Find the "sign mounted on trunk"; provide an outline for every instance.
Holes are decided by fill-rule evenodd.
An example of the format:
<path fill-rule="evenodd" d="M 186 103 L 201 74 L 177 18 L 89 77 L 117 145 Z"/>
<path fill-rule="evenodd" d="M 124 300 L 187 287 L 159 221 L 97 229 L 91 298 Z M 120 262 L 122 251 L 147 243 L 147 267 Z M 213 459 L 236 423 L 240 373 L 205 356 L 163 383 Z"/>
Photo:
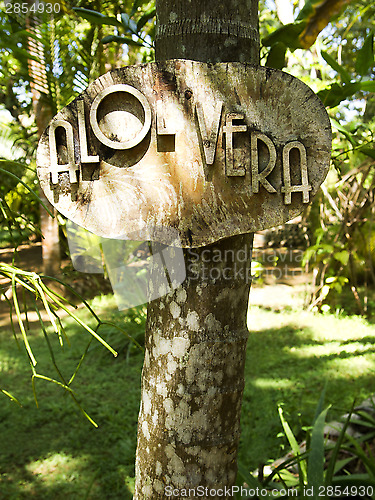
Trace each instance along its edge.
<path fill-rule="evenodd" d="M 107 238 L 124 238 L 135 232 L 146 240 L 155 240 L 167 244 L 173 242 L 177 230 L 182 246 L 189 247 L 208 245 L 222 238 L 263 229 L 284 223 L 301 213 L 316 193 L 328 171 L 331 147 L 331 129 L 328 116 L 322 103 L 310 88 L 297 79 L 279 70 L 239 63 L 208 64 L 183 60 L 170 61 L 127 67 L 112 71 L 95 80 L 81 95 L 54 117 L 41 138 L 37 154 L 38 174 L 42 188 L 50 202 L 67 218 L 94 233 Z"/>

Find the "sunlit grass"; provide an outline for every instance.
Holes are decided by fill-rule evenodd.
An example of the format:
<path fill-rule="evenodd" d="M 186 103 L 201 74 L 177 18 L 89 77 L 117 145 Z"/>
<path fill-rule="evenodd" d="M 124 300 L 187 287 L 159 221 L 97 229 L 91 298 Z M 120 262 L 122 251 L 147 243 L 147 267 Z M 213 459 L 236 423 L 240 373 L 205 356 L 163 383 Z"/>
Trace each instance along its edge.
<path fill-rule="evenodd" d="M 14 405 L 5 395 L 0 394 L 0 499 L 14 500 L 36 498 L 46 500 L 71 499 L 75 500 L 112 498 L 131 499 L 134 474 L 134 460 L 140 385 L 140 375 L 143 359 L 143 353 L 127 340 L 126 336 L 106 325 L 101 333 L 107 340 L 116 344 L 119 354 L 116 359 L 95 340 L 91 344 L 85 359 L 72 385 L 79 402 L 100 427 L 95 428 L 81 415 L 73 401 L 62 388 L 43 380 L 36 381 L 39 410 L 35 406 L 30 377 L 30 368 L 22 345 L 19 351 L 11 332 L 4 329 L 0 332 L 0 385 L 16 396 L 23 408 Z M 65 377 L 70 377 L 90 339 L 86 331 L 68 316 L 63 322 L 70 341 L 60 348 L 57 336 L 50 331 L 51 341 L 59 368 Z M 144 314 L 141 310 L 125 316 L 114 307 L 113 296 L 94 300 L 96 310 L 125 328 L 128 334 L 142 336 L 144 329 Z M 29 332 L 30 342 L 37 356 L 39 372 L 51 376 L 56 376 L 43 333 L 38 327 Z M 80 319 L 91 320 L 85 309 L 79 309 Z"/>
<path fill-rule="evenodd" d="M 250 332 L 246 365 L 246 382 L 242 413 L 241 461 L 250 468 L 254 468 L 270 459 L 280 455 L 282 442 L 276 438 L 281 429 L 276 405 L 282 404 L 289 421 L 297 435 L 303 426 L 311 424 L 317 402 L 321 392 L 327 382 L 327 402 L 334 406 L 328 417 L 333 419 L 348 411 L 354 401 L 360 401 L 373 394 L 373 384 L 375 372 L 375 326 L 369 323 L 361 317 L 342 317 L 330 314 L 320 315 L 292 309 L 282 312 L 273 312 L 258 306 L 254 306 L 249 309 L 248 324 Z"/>
<path fill-rule="evenodd" d="M 34 460 L 25 466 L 25 470 L 30 473 L 45 484 L 51 486 L 61 483 L 63 484 L 77 480 L 82 472 L 82 470 L 89 462 L 89 458 L 84 456 L 77 458 L 63 452 L 49 454 L 46 458 Z"/>
<path fill-rule="evenodd" d="M 116 359 L 95 340 L 91 344 L 86 358 L 72 385 L 82 406 L 100 426 L 96 429 L 80 414 L 75 404 L 61 388 L 42 380 L 37 381 L 36 387 L 40 408 L 36 408 L 31 388 L 29 367 L 24 348 L 18 349 L 10 330 L 0 331 L 0 385 L 17 397 L 22 404 L 22 409 L 0 393 L 0 499 L 14 500 L 35 498 L 46 500 L 74 500 L 131 499 L 134 486 L 134 461 L 143 353 L 122 334 L 104 325 L 100 334 L 120 353 Z M 276 405 L 282 404 L 287 418 L 297 436 L 302 426 L 310 424 L 322 389 L 327 380 L 327 403 L 334 404 L 329 416 L 332 420 L 348 410 L 354 399 L 361 400 L 372 394 L 375 365 L 375 327 L 361 318 L 340 318 L 333 315 L 316 315 L 292 309 L 276 312 L 253 306 L 249 314 L 250 333 L 246 366 L 246 382 L 242 412 L 241 463 L 254 470 L 259 464 L 282 454 L 282 440 L 276 436 L 282 431 Z M 50 334 L 59 368 L 69 378 L 91 336 L 67 316 L 63 323 L 69 340 L 61 350 L 56 334 Z M 145 314 L 141 309 L 127 313 L 117 311 L 113 296 L 95 298 L 91 303 L 95 310 L 107 319 L 118 323 L 142 343 Z M 37 328 L 30 332 L 30 344 L 37 355 L 39 372 L 54 375 L 54 370 L 42 332 Z M 78 313 L 83 320 L 91 320 L 83 307 Z"/>

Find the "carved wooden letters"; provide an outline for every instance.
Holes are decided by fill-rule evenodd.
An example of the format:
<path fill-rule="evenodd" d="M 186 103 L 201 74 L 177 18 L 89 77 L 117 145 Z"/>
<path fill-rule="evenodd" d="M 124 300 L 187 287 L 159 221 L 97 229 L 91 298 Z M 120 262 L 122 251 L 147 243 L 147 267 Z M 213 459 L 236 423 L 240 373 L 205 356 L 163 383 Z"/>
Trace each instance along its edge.
<path fill-rule="evenodd" d="M 51 202 L 65 215 L 97 234 L 110 237 L 125 237 L 127 232 L 143 231 L 145 239 L 153 237 L 154 226 L 161 225 L 177 229 L 185 246 L 207 244 L 225 236 L 256 230 L 282 223 L 298 214 L 316 192 L 328 169 L 330 150 L 330 124 L 322 104 L 307 86 L 290 76 L 279 71 L 233 63 L 210 65 L 189 61 L 171 61 L 125 68 L 104 75 L 52 120 L 38 147 L 38 172 L 42 186 Z"/>
<path fill-rule="evenodd" d="M 104 90 L 97 95 L 90 110 L 90 124 L 93 132 L 99 141 L 110 148 L 118 150 L 131 149 L 139 144 L 144 139 L 151 127 L 151 109 L 144 95 L 136 89 L 128 85 L 114 85 Z M 224 118 L 223 134 L 225 138 L 225 174 L 229 177 L 244 177 L 248 169 L 251 174 L 251 187 L 253 194 L 257 194 L 261 186 L 270 193 L 276 193 L 276 188 L 266 179 L 276 166 L 276 149 L 271 139 L 265 134 L 255 131 L 251 131 L 246 124 L 235 124 L 234 121 L 244 121 L 244 114 L 227 113 Z M 100 129 L 97 117 L 97 110 L 102 100 L 108 95 L 123 92 L 134 95 L 142 105 L 145 116 L 144 124 L 134 139 L 122 142 L 109 139 Z M 68 121 L 56 120 L 50 125 L 49 136 L 51 183 L 58 184 L 58 173 L 68 172 L 71 183 L 79 182 L 78 170 L 79 165 L 75 163 L 72 125 Z M 308 176 L 306 150 L 303 144 L 297 141 L 292 141 L 284 146 L 281 153 L 284 184 L 281 188 L 281 192 L 285 194 L 284 204 L 290 204 L 292 193 L 303 193 L 302 203 L 309 203 L 309 192 L 311 188 L 308 182 Z M 223 106 L 223 102 L 219 101 L 215 106 L 212 123 L 207 127 L 204 105 L 200 103 L 196 104 L 195 109 L 198 120 L 198 130 L 203 143 L 204 160 L 208 166 L 214 163 L 216 152 Z M 79 140 L 81 164 L 92 163 L 98 163 L 101 158 L 97 155 L 88 155 L 88 151 L 84 102 L 78 99 L 77 104 Z M 248 165 L 237 165 L 234 156 L 234 135 L 240 133 L 247 133 L 251 146 Z M 69 160 L 67 164 L 58 165 L 55 131 L 58 126 L 66 130 L 66 146 Z M 156 108 L 157 135 L 175 135 L 174 129 L 169 126 L 165 115 L 163 101 L 157 100 Z M 300 157 L 299 165 L 302 179 L 302 185 L 292 185 L 290 173 L 290 153 L 291 149 L 298 149 Z M 262 141 L 267 148 L 269 156 L 268 165 L 260 172 L 259 167 L 258 141 Z"/>

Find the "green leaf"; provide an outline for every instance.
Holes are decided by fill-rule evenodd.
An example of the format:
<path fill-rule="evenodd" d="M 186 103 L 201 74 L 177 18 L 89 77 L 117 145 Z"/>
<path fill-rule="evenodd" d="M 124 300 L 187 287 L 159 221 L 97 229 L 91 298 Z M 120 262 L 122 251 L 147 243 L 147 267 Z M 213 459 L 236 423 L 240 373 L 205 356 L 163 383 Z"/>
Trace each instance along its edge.
<path fill-rule="evenodd" d="M 373 159 L 375 159 L 375 150 L 373 146 L 372 148 L 370 147 L 365 145 L 361 147 L 357 150 L 369 157 Z"/>
<path fill-rule="evenodd" d="M 354 454 L 362 461 L 366 468 L 369 473 L 374 477 L 375 475 L 375 461 L 373 457 L 366 454 L 363 450 L 359 442 L 352 436 L 348 434 L 347 437 L 348 441 L 353 445 L 354 449 L 350 447 L 344 447 L 342 448 Z"/>
<path fill-rule="evenodd" d="M 333 257 L 345 266 L 348 264 L 349 259 L 350 255 L 348 251 L 344 250 L 343 251 L 337 252 L 333 254 Z"/>
<path fill-rule="evenodd" d="M 327 63 L 332 68 L 338 73 L 339 73 L 345 83 L 349 83 L 350 81 L 350 77 L 349 75 L 344 68 L 340 65 L 338 63 L 335 59 L 326 52 L 325 51 L 321 51 L 322 56 L 323 58 Z"/>
<path fill-rule="evenodd" d="M 127 13 L 122 13 L 121 16 L 121 20 L 124 27 L 129 30 L 133 33 L 136 34 L 138 33 L 137 24 L 134 20 L 130 19 L 130 18 Z"/>
<path fill-rule="evenodd" d="M 107 36 L 102 39 L 102 43 L 105 44 L 112 42 L 116 42 L 129 45 L 136 46 L 141 46 L 142 48 L 143 44 L 141 42 L 135 41 L 132 39 L 128 37 L 119 36 L 115 35 L 111 35 Z"/>
<path fill-rule="evenodd" d="M 296 21 L 305 21 L 305 28 L 299 37 L 299 43 L 301 47 L 306 49 L 312 46 L 318 35 L 340 11 L 343 6 L 349 1 L 347 0 L 306 0 L 305 4 L 297 16 Z"/>
<path fill-rule="evenodd" d="M 155 17 L 156 13 L 156 9 L 154 7 L 150 9 L 145 13 L 144 13 L 138 21 L 137 24 L 137 28 L 138 32 L 140 31 L 149 20 Z"/>
<path fill-rule="evenodd" d="M 350 475 L 334 476 L 332 479 L 332 486 L 341 486 L 342 489 L 346 487 L 355 486 L 359 487 L 364 486 L 375 486 L 375 480 L 367 474 L 348 474 Z"/>
<path fill-rule="evenodd" d="M 363 45 L 361 49 L 356 53 L 356 58 L 355 69 L 358 74 L 362 76 L 367 75 L 369 70 L 374 63 L 374 52 L 373 48 L 374 40 L 374 34 L 371 32 L 365 40 Z"/>
<path fill-rule="evenodd" d="M 78 317 L 71 311 L 61 302 L 57 298 L 46 286 L 44 292 L 51 298 L 52 298 L 55 304 L 64 310 L 80 325 L 87 331 L 97 340 L 112 353 L 114 357 L 118 357 L 118 353 L 102 338 L 98 335 L 96 331 L 86 324 Z"/>
<path fill-rule="evenodd" d="M 335 119 L 331 118 L 330 120 L 333 127 L 344 135 L 350 142 L 353 146 L 357 146 L 357 142 L 354 135 L 350 132 L 343 126 L 337 121 Z"/>
<path fill-rule="evenodd" d="M 324 485 L 324 429 L 326 417 L 329 407 L 320 413 L 315 422 L 312 430 L 311 441 L 311 447 L 308 462 L 308 469 L 307 473 L 308 483 L 308 487 L 313 489 L 314 494 L 311 498 L 318 500 L 319 488 Z"/>
<path fill-rule="evenodd" d="M 321 413 L 322 413 L 325 399 L 327 386 L 327 379 L 326 381 L 322 391 L 316 408 L 314 417 L 313 422 L 313 426 Z"/>
<path fill-rule="evenodd" d="M 327 486 L 331 484 L 335 473 L 343 467 L 342 461 L 338 461 L 339 453 L 346 434 L 347 429 L 350 423 L 351 418 L 353 409 L 353 406 L 344 423 L 329 460 L 326 471 L 325 484 Z M 350 456 L 349 461 L 350 461 L 354 458 Z"/>
<path fill-rule="evenodd" d="M 332 0 L 306 0 L 304 5 L 300 11 L 296 19 L 297 21 L 304 20 L 310 20 L 319 15 L 322 10 L 330 3 L 333 3 Z M 340 3 L 340 0 L 339 1 L 336 3 Z"/>
<path fill-rule="evenodd" d="M 77 7 L 72 8 L 77 14 L 90 22 L 90 23 L 100 25 L 110 25 L 118 27 L 123 27 L 122 23 L 121 23 L 114 17 L 107 16 L 93 10 Z"/>
<path fill-rule="evenodd" d="M 258 488 L 262 485 L 261 484 L 248 470 L 241 462 L 239 462 L 238 467 L 238 474 L 242 479 L 249 487 L 254 488 Z"/>
<path fill-rule="evenodd" d="M 18 400 L 11 394 L 7 391 L 3 389 L 0 389 L 0 393 L 2 393 L 14 402 L 18 404 L 21 408 L 22 406 Z"/>
<path fill-rule="evenodd" d="M 328 87 L 318 92 L 317 94 L 320 98 L 325 106 L 330 107 L 334 107 L 347 98 L 353 95 L 358 91 L 363 90 L 361 87 L 363 82 L 357 82 L 355 83 L 350 83 L 342 85 L 335 83 Z"/>
<path fill-rule="evenodd" d="M 27 63 L 28 60 L 33 60 L 40 63 L 40 58 L 39 58 L 34 55 L 30 54 L 31 53 L 27 50 L 20 47 L 15 43 L 12 42 L 10 37 L 8 41 L 2 41 L 0 44 L 0 49 L 3 49 L 9 51 L 21 61 Z"/>
<path fill-rule="evenodd" d="M 284 44 L 292 50 L 294 50 L 301 47 L 298 39 L 300 34 L 303 30 L 305 26 L 305 21 L 300 22 L 287 24 L 281 27 L 266 37 L 262 41 L 263 46 L 272 46 L 280 42 Z"/>
<path fill-rule="evenodd" d="M 26 330 L 24 324 L 22 320 L 21 313 L 17 296 L 16 288 L 16 284 L 15 273 L 12 276 L 12 290 L 13 300 L 16 316 L 17 314 L 17 319 L 21 332 L 25 347 L 29 357 L 31 365 L 35 367 L 37 363 L 36 358 L 35 358 L 30 346 Z"/>
<path fill-rule="evenodd" d="M 337 0 L 333 3 L 332 0 L 306 0 L 305 4 L 294 22 L 281 27 L 263 39 L 262 42 L 264 46 L 272 46 L 279 41 L 283 43 L 292 50 L 299 48 L 309 48 L 315 41 L 318 34 L 327 26 L 330 21 L 339 11 L 346 0 Z"/>
<path fill-rule="evenodd" d="M 0 159 L 0 172 L 2 172 L 11 177 L 14 178 L 26 188 L 30 193 L 43 207 L 48 213 L 51 217 L 54 217 L 53 213 L 48 208 L 37 194 L 24 182 L 18 177 L 12 173 L 2 168 L 1 167 L 1 166 L 5 166 L 6 168 L 13 165 L 22 165 L 24 164 L 20 163 L 10 160 L 6 160 Z"/>
<path fill-rule="evenodd" d="M 285 44 L 281 42 L 276 42 L 271 48 L 267 57 L 266 66 L 277 69 L 282 69 L 285 65 L 285 56 L 287 48 Z"/>
<path fill-rule="evenodd" d="M 371 92 L 375 92 L 375 81 L 368 80 L 364 81 L 358 82 L 359 88 L 360 90 L 365 91 Z"/>
<path fill-rule="evenodd" d="M 294 454 L 296 458 L 301 456 L 301 451 L 296 439 L 290 427 L 283 414 L 282 408 L 279 406 L 278 410 L 280 419 L 286 436 Z M 299 476 L 301 486 L 305 481 L 307 477 L 307 473 L 306 464 L 305 460 L 299 460 L 298 465 L 300 473 Z"/>

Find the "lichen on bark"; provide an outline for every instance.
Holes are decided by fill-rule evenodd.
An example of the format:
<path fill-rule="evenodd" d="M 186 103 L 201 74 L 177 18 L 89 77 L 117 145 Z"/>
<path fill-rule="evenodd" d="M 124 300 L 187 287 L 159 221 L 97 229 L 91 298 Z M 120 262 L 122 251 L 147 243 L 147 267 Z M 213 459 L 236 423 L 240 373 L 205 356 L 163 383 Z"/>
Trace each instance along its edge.
<path fill-rule="evenodd" d="M 236 459 L 240 430 L 239 420 L 244 382 L 243 376 L 248 332 L 246 324 L 252 242 L 251 234 L 230 238 L 208 247 L 184 251 L 187 276 L 183 283 L 166 295 L 149 304 L 146 331 L 146 349 L 142 380 L 142 397 L 139 419 L 136 470 L 137 481 L 135 499 L 152 499 L 165 498 L 165 486 L 172 486 L 179 489 L 192 488 L 202 485 L 217 489 L 234 484 L 236 473 Z M 150 271 L 154 288 L 163 275 L 164 269 L 156 266 Z M 230 277 L 223 271 L 229 267 L 237 271 Z M 209 255 L 223 255 L 222 261 L 209 259 Z"/>

